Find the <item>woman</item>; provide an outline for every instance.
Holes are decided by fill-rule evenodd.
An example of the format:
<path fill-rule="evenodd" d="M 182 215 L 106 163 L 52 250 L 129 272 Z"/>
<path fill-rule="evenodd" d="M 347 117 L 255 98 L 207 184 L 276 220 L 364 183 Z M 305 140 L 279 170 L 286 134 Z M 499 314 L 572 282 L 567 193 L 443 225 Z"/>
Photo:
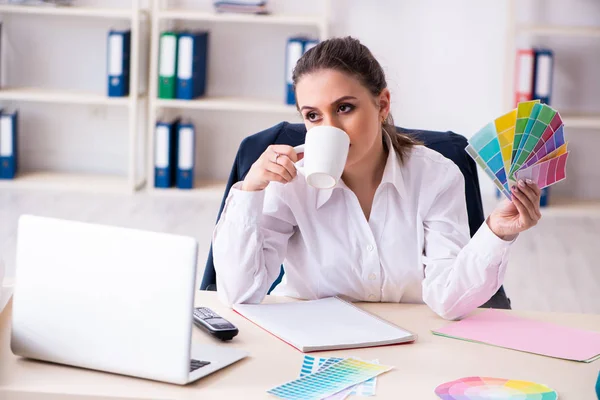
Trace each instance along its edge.
<path fill-rule="evenodd" d="M 341 181 L 331 190 L 318 190 L 309 186 L 293 165 L 298 158 L 290 146 L 271 145 L 253 165 L 245 179 L 232 187 L 213 237 L 213 251 L 219 296 L 227 304 L 261 302 L 284 264 L 285 277 L 273 293 L 304 299 L 313 299 L 339 295 L 358 301 L 403 302 L 424 302 L 442 318 L 457 319 L 485 303 L 498 289 L 503 282 L 510 245 L 519 233 L 535 225 L 541 217 L 539 208 L 540 190 L 533 182 L 520 182 L 512 189 L 513 199 L 497 207 L 471 239 L 469 233 L 463 175 L 453 162 L 396 131 L 390 112 L 390 95 L 382 68 L 367 48 L 355 39 L 348 37 L 324 41 L 303 55 L 296 65 L 293 76 L 297 105 L 307 129 L 321 125 L 335 126 L 347 132 L 351 145 Z"/>

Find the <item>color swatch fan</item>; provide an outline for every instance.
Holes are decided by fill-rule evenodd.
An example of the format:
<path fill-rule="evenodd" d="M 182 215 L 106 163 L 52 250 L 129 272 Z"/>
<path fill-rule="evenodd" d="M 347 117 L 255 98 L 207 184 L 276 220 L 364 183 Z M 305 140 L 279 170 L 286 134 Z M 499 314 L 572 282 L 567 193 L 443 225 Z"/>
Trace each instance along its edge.
<path fill-rule="evenodd" d="M 526 400 L 554 400 L 558 399 L 557 393 L 546 386 L 531 382 L 498 378 L 478 377 L 467 377 L 440 385 L 435 390 L 436 395 L 441 399 L 446 400 L 509 400 L 513 399 Z"/>
<path fill-rule="evenodd" d="M 559 113 L 548 105 L 542 104 L 537 100 L 518 103 L 517 108 L 491 122 L 475 134 L 469 141 L 466 151 L 493 181 L 496 186 L 508 199 L 512 201 L 511 188 L 520 179 L 529 179 L 535 182 L 541 189 L 554 184 L 566 178 L 566 168 L 568 153 L 563 130 L 564 125 Z"/>

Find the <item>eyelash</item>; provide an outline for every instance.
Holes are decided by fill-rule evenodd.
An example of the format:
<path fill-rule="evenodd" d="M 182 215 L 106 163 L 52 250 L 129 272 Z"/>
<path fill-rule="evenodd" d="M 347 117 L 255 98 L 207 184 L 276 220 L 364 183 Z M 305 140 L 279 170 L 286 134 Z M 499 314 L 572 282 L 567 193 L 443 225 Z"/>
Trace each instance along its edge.
<path fill-rule="evenodd" d="M 354 110 L 355 108 L 355 106 L 351 104 L 347 103 L 343 103 L 338 106 L 338 112 L 341 107 L 346 107 L 349 109 L 346 111 L 341 113 L 348 113 Z M 313 115 L 316 115 L 316 113 L 312 111 L 306 114 L 305 117 L 308 121 L 313 122 L 313 119 L 309 116 Z"/>

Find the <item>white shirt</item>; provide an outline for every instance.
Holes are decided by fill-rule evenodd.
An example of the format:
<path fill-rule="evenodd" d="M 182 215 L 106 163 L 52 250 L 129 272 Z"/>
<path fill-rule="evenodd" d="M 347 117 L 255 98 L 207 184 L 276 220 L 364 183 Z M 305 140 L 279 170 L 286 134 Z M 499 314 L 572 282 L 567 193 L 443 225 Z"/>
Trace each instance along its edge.
<path fill-rule="evenodd" d="M 500 287 L 504 278 L 510 244 L 496 236 L 485 222 L 470 239 L 463 174 L 452 161 L 424 146 L 414 147 L 402 166 L 395 151 L 388 144 L 389 152 L 382 180 L 375 194 L 370 217 L 367 221 L 356 196 L 341 180 L 333 189 L 318 190 L 308 185 L 300 173 L 288 185 L 272 182 L 262 191 L 241 191 L 241 181 L 232 187 L 213 235 L 213 253 L 219 297 L 226 304 L 262 302 L 284 263 L 285 276 L 273 293 L 303 299 L 313 299 L 342 295 L 356 301 L 425 303 L 443 318 L 457 319 L 485 303 Z"/>

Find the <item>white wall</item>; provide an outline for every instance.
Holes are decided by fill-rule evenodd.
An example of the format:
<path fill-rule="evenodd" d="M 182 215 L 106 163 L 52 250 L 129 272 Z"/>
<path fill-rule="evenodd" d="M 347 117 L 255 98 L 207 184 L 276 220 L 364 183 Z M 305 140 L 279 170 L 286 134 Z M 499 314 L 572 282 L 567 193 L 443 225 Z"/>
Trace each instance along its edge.
<path fill-rule="evenodd" d="M 397 124 L 405 127 L 454 131 L 469 137 L 489 121 L 507 111 L 503 96 L 508 7 L 508 1 L 452 0 L 389 1 L 367 2 L 356 0 L 336 0 L 333 18 L 333 35 L 355 35 L 372 50 L 385 69 L 393 97 L 392 108 Z M 555 50 L 555 68 L 553 105 L 560 111 L 572 110 L 600 113 L 600 40 L 579 38 L 520 38 L 518 46 L 547 46 Z M 554 195 L 600 198 L 600 163 L 595 150 L 600 144 L 600 131 L 567 128 L 566 133 L 572 153 L 568 165 L 568 179 L 552 188 Z M 545 23 L 600 26 L 600 2 L 593 0 L 562 1 L 558 0 L 517 0 L 519 19 L 540 23 Z M 480 173 L 482 187 L 485 193 L 494 193 L 494 187 L 488 179 Z"/>
<path fill-rule="evenodd" d="M 503 101 L 507 2 L 502 0 L 402 0 L 382 0 L 365 2 L 361 0 L 332 0 L 331 26 L 333 35 L 351 35 L 357 37 L 371 49 L 385 69 L 393 97 L 393 112 L 398 125 L 413 128 L 449 130 L 470 136 L 489 121 L 507 110 Z M 120 26 L 110 22 L 90 19 L 52 18 L 25 16 L 5 16 L 3 30 L 3 56 L 9 58 L 5 78 L 8 84 L 33 84 L 49 87 L 70 87 L 105 92 L 105 41 L 107 28 Z M 107 172 L 125 172 L 126 160 L 124 111 L 82 106 L 23 104 L 21 119 L 23 123 L 21 157 L 25 169 L 44 168 Z M 210 25 L 187 23 L 178 27 L 211 28 L 211 54 L 208 93 L 217 95 L 242 95 L 283 101 L 284 86 L 283 79 L 285 39 L 290 35 L 317 32 L 300 28 L 267 27 L 239 24 Z M 593 42 L 578 38 L 533 41 L 526 44 L 550 45 L 556 52 L 554 105 L 560 110 L 575 108 L 600 113 L 600 40 Z M 199 129 L 198 176 L 224 179 L 241 138 L 285 119 L 298 120 L 296 116 L 269 115 L 252 113 L 198 111 L 181 113 L 192 118 Z M 600 132 L 566 130 L 573 152 L 569 164 L 569 179 L 556 187 L 557 193 L 587 197 L 600 197 L 600 176 L 592 170 L 600 168 L 593 149 L 600 144 Z M 536 1 L 517 0 L 524 8 L 519 14 L 544 22 L 600 25 L 600 3 L 594 0 L 559 1 Z M 272 0 L 273 10 L 303 13 L 318 12 L 323 6 L 318 0 L 298 2 Z M 187 1 L 199 8 L 210 8 L 212 1 Z M 493 191 L 491 183 L 483 177 L 482 184 L 487 194 Z"/>
<path fill-rule="evenodd" d="M 440 1 L 436 0 L 410 1 L 386 1 L 374 8 L 372 2 L 368 5 L 359 1 L 339 1 L 335 3 L 340 13 L 334 16 L 334 35 L 355 35 L 368 46 L 380 61 L 386 71 L 393 98 L 392 102 L 397 124 L 413 128 L 452 130 L 469 136 L 502 111 L 503 40 L 505 29 L 504 18 L 505 10 L 504 1 L 484 2 L 473 0 Z M 484 16 L 498 15 L 498 23 L 491 26 Z"/>

